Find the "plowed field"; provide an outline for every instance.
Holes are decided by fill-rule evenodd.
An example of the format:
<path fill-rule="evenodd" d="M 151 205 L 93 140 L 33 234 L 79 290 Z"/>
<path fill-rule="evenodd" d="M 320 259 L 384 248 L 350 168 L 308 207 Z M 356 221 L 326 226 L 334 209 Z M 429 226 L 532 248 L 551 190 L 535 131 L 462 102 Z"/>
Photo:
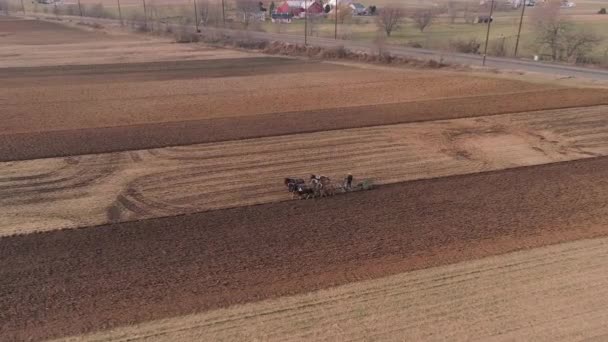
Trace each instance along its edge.
<path fill-rule="evenodd" d="M 93 70 L 85 69 L 84 73 L 94 73 L 103 84 L 84 84 L 57 86 L 15 87 L 6 91 L 0 113 L 3 124 L 0 134 L 132 125 L 136 124 L 230 117 L 291 111 L 314 110 L 423 100 L 536 91 L 555 87 L 498 79 L 471 78 L 455 75 L 390 72 L 375 70 L 361 70 L 354 74 L 343 67 L 321 63 L 306 63 L 284 58 L 256 58 L 249 60 L 236 60 L 244 67 L 235 67 L 229 62 L 218 63 L 210 61 L 182 63 L 161 71 L 151 70 L 156 76 L 165 74 L 178 80 L 142 82 L 105 82 L 104 78 L 123 71 L 115 66 L 99 66 Z M 314 71 L 305 76 L 295 72 L 304 67 Z M 240 71 L 254 76 L 227 77 Z M 597 92 L 592 99 L 608 102 L 605 96 L 598 98 Z M 146 64 L 133 73 L 146 73 Z M 39 79 L 48 67 L 34 73 Z M 509 101 L 523 101 L 513 94 Z M 214 74 L 225 74 L 224 77 L 206 78 Z M 70 79 L 69 72 L 66 80 L 56 80 L 63 84 Z M 339 69 L 325 75 L 326 69 Z M 309 118 L 302 117 L 297 121 L 304 121 Z M 280 75 L 264 75 L 276 72 Z M 184 79 L 196 77 L 195 81 Z M 11 82 L 17 83 L 21 77 Z"/>
<path fill-rule="evenodd" d="M 608 235 L 608 182 L 600 181 L 608 176 L 608 157 L 587 160 L 488 173 L 411 182 L 333 198 L 329 201 L 295 201 L 73 230 L 56 231 L 0 238 L 0 323 L 0 340 L 58 337 L 223 307 L 229 305 L 306 292 L 362 280 L 577 239 Z M 556 256 L 555 264 L 560 265 L 560 257 Z"/>
<path fill-rule="evenodd" d="M 0 22 L 0 69 L 0 341 L 37 341 L 51 338 L 83 340 L 343 340 L 355 339 L 413 340 L 565 340 L 606 337 L 606 239 L 608 230 L 608 92 L 604 89 L 569 88 L 559 85 L 436 70 L 415 70 L 265 56 L 193 44 L 176 44 L 150 36 L 10 18 Z M 282 182 L 283 177 L 322 174 L 338 181 L 351 171 L 357 180 L 372 178 L 376 189 L 305 201 L 291 200 Z"/>
<path fill-rule="evenodd" d="M 515 114 L 479 118 L 448 120 L 296 135 L 169 148 L 4 163 L 0 175 L 0 235 L 6 235 L 53 229 L 70 228 L 167 216 L 231 207 L 281 201 L 290 198 L 281 181 L 283 177 L 295 175 L 304 177 L 312 173 L 320 173 L 339 180 L 348 172 L 374 179 L 378 185 L 425 178 L 431 178 L 578 159 L 608 154 L 608 120 L 605 106 L 585 108 Z"/>
<path fill-rule="evenodd" d="M 571 108 L 574 112 L 579 111 L 575 107 L 608 104 L 608 92 L 603 90 L 581 89 L 560 89 L 558 90 L 532 91 L 516 95 L 512 94 L 490 95 L 385 104 L 335 108 L 233 117 L 99 128 L 60 130 L 30 133 L 0 134 L 0 161 L 6 161 L 143 149 L 260 137 L 403 123 L 466 117 L 473 117 L 556 108 Z"/>
<path fill-rule="evenodd" d="M 601 341 L 608 339 L 608 255 L 608 239 L 580 241 L 453 265 L 412 272 L 370 281 L 355 283 L 313 293 L 211 311 L 206 313 L 146 323 L 91 335 L 73 337 L 67 341 L 122 341 L 126 339 L 138 341 L 237 341 L 241 340 L 292 341 L 312 340 L 317 341 L 384 340 L 449 341 L 519 341 L 523 340 L 546 341 L 567 341 L 578 340 Z"/>

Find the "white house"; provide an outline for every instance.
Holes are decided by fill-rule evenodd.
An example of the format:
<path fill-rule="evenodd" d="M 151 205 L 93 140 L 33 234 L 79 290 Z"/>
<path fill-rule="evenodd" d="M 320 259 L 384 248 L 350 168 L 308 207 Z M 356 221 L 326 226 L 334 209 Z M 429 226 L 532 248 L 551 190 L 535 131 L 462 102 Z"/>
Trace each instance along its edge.
<path fill-rule="evenodd" d="M 329 4 L 332 8 L 336 6 L 336 1 L 340 5 L 346 5 L 350 6 L 352 4 L 356 2 L 356 0 L 331 0 L 330 0 L 326 3 Z"/>

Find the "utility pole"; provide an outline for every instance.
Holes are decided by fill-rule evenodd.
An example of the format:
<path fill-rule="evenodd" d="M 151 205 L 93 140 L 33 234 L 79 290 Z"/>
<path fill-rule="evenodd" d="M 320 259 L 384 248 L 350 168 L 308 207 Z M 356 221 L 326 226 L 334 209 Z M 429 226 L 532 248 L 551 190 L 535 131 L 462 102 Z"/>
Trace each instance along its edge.
<path fill-rule="evenodd" d="M 308 9 L 307 0 L 305 0 L 305 36 L 304 34 L 305 41 L 304 39 L 305 47 L 307 44 L 307 31 L 308 13 Z"/>
<path fill-rule="evenodd" d="M 484 52 L 482 64 L 482 66 L 485 66 L 489 39 L 491 23 L 493 19 L 492 18 L 494 7 L 495 0 L 492 0 L 491 5 L 490 12 L 488 20 L 488 24 L 486 38 Z"/>
<path fill-rule="evenodd" d="M 26 13 L 26 12 L 24 4 L 24 0 L 21 0 L 22 9 L 24 16 Z"/>
<path fill-rule="evenodd" d="M 338 1 L 340 0 L 335 0 L 335 5 L 334 9 L 335 15 L 335 32 L 334 36 L 335 40 L 337 40 L 338 22 Z"/>
<path fill-rule="evenodd" d="M 225 5 L 224 0 L 221 1 L 222 9 L 222 18 L 223 26 L 225 29 Z"/>
<path fill-rule="evenodd" d="M 195 23 L 195 28 L 197 33 L 200 32 L 199 27 L 198 17 L 197 6 L 196 0 L 193 1 L 194 5 Z"/>
<path fill-rule="evenodd" d="M 80 0 L 78 0 L 78 5 L 80 17 L 83 17 L 83 13 L 81 4 Z"/>
<path fill-rule="evenodd" d="M 526 6 L 526 0 L 522 0 L 522 8 L 521 15 L 518 32 L 516 41 L 514 53 L 514 57 L 517 57 L 518 51 L 518 47 L 520 39 L 521 32 L 523 24 L 524 15 Z"/>
<path fill-rule="evenodd" d="M 121 9 L 120 0 L 117 0 L 118 9 L 119 17 L 119 19 L 122 27 L 124 25 L 122 17 Z"/>
<path fill-rule="evenodd" d="M 147 24 L 147 15 L 146 4 L 145 0 L 142 0 L 143 4 L 144 14 L 144 26 L 147 32 L 148 27 Z"/>

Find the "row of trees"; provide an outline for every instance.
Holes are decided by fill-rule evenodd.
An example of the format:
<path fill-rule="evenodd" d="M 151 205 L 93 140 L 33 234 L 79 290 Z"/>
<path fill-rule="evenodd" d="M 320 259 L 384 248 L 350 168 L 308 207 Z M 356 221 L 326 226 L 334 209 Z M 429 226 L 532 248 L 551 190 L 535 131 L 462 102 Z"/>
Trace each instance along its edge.
<path fill-rule="evenodd" d="M 579 27 L 560 15 L 560 2 L 551 2 L 536 9 L 532 18 L 536 37 L 534 42 L 540 54 L 547 52 L 551 60 L 555 61 L 586 62 L 589 54 L 597 44 L 603 39 L 595 33 Z M 446 13 L 435 9 L 420 9 L 409 13 L 401 7 L 387 7 L 381 9 L 377 18 L 377 23 L 379 27 L 388 37 L 399 28 L 406 18 L 410 19 L 414 26 L 422 32 L 431 25 L 433 21 L 438 15 Z M 501 37 L 497 53 L 505 55 L 505 38 Z M 449 17 L 455 13 L 447 11 Z"/>
<path fill-rule="evenodd" d="M 588 62 L 590 53 L 602 40 L 600 36 L 573 23 L 560 15 L 559 2 L 550 2 L 543 6 L 537 6 L 525 22 L 532 24 L 535 37 L 533 46 L 539 54 L 555 61 Z M 396 6 L 388 6 L 377 9 L 377 15 L 373 18 L 384 37 L 390 37 L 396 30 L 400 29 L 406 20 L 422 32 L 432 25 L 438 16 L 447 17 L 452 23 L 457 13 L 465 19 L 479 10 L 462 2 L 456 4 L 450 0 L 444 8 L 423 8 L 411 10 Z M 222 26 L 226 19 L 226 12 L 230 11 L 241 25 L 248 30 L 257 20 L 256 16 L 263 10 L 272 11 L 276 7 L 272 1 L 267 9 L 259 0 L 196 0 L 196 14 L 184 7 L 183 24 L 196 22 L 197 26 Z M 54 6 L 53 10 L 56 14 L 81 15 L 96 17 L 110 17 L 110 13 L 100 4 L 80 7 L 72 5 Z M 505 36 L 490 43 L 490 50 L 497 55 L 506 55 L 508 51 Z M 155 6 L 149 4 L 144 18 L 165 22 Z M 314 34 L 315 27 L 325 19 L 310 17 L 308 21 L 308 34 Z M 338 23 L 342 23 L 353 14 L 346 6 L 343 10 L 338 9 Z M 473 40 L 457 50 L 477 52 L 480 44 Z M 0 11 L 7 11 L 9 4 L 7 0 L 0 0 Z M 492 44 L 497 45 L 495 50 Z"/>
<path fill-rule="evenodd" d="M 417 28 L 422 32 L 431 25 L 434 20 L 441 12 L 435 9 L 419 9 L 412 12 L 409 12 L 400 7 L 391 6 L 380 9 L 379 14 L 376 21 L 379 27 L 386 35 L 390 37 L 393 31 L 397 30 L 406 18 L 410 18 L 416 28 Z"/>

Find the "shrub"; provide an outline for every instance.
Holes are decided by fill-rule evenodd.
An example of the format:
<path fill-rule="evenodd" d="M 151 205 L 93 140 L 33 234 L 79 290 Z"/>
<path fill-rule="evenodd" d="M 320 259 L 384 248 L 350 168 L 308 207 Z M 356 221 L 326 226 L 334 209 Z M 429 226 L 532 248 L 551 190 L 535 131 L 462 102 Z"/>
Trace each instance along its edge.
<path fill-rule="evenodd" d="M 492 42 L 491 41 L 490 50 L 490 54 L 497 56 L 502 57 L 507 55 L 507 48 L 506 39 L 505 37 L 501 37 L 496 40 Z"/>
<path fill-rule="evenodd" d="M 178 43 L 192 43 L 199 42 L 200 40 L 200 36 L 196 33 L 189 32 L 186 28 L 183 27 L 175 33 L 175 41 Z"/>
<path fill-rule="evenodd" d="M 239 39 L 234 42 L 235 46 L 240 48 L 249 49 L 254 49 L 261 50 L 265 49 L 268 45 L 268 42 L 264 40 L 241 39 Z"/>
<path fill-rule="evenodd" d="M 83 11 L 86 16 L 99 18 L 103 18 L 107 16 L 107 14 L 102 4 L 100 2 L 99 4 L 95 4 L 90 6 L 91 7 L 86 7 Z"/>
<path fill-rule="evenodd" d="M 64 7 L 63 11 L 66 15 L 71 16 L 75 16 L 79 15 L 79 10 L 77 5 L 71 4 L 69 4 Z"/>
<path fill-rule="evenodd" d="M 469 53 L 478 54 L 481 46 L 481 44 L 477 39 L 473 38 L 468 40 L 455 40 L 450 42 L 450 47 L 454 50 L 458 52 L 465 53 Z"/>
<path fill-rule="evenodd" d="M 598 13 L 599 14 L 607 14 L 607 12 L 606 8 L 601 8 Z"/>
<path fill-rule="evenodd" d="M 342 59 L 347 57 L 348 53 L 346 49 L 342 46 L 338 47 L 330 48 L 323 49 L 320 53 L 321 58 L 329 58 Z"/>

